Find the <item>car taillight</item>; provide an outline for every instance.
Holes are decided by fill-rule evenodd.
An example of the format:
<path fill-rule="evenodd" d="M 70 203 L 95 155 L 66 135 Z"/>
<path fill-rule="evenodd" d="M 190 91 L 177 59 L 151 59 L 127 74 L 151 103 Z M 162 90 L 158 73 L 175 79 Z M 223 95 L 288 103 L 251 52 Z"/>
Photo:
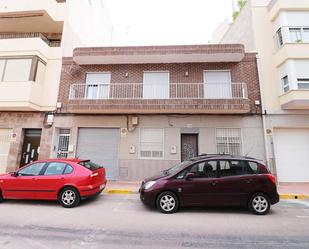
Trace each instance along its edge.
<path fill-rule="evenodd" d="M 97 171 L 96 173 L 93 173 L 89 176 L 92 177 L 98 176 L 98 175 Z"/>
<path fill-rule="evenodd" d="M 268 179 L 273 183 L 276 185 L 276 180 L 275 176 L 271 174 L 267 174 Z"/>

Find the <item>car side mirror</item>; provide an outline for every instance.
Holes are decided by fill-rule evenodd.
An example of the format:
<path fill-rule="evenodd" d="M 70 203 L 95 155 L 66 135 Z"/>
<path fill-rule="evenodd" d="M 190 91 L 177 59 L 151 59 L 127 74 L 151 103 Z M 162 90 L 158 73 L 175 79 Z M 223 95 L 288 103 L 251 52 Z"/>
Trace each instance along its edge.
<path fill-rule="evenodd" d="M 10 175 L 13 177 L 17 177 L 18 175 L 18 173 L 16 172 L 10 172 Z"/>
<path fill-rule="evenodd" d="M 189 180 L 194 178 L 195 174 L 194 176 L 194 173 L 190 173 L 190 172 L 186 174 L 185 179 L 185 180 Z"/>

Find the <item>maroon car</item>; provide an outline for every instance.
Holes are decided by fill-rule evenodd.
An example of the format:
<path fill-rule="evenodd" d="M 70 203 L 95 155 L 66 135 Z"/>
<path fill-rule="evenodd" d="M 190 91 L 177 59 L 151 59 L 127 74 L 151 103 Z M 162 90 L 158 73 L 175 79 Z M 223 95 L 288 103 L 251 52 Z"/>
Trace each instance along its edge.
<path fill-rule="evenodd" d="M 179 207 L 188 206 L 244 206 L 249 208 L 253 213 L 261 215 L 266 214 L 269 210 L 271 205 L 279 202 L 279 196 L 277 190 L 275 177 L 270 173 L 265 165 L 260 161 L 250 157 L 243 157 L 227 155 L 203 155 L 180 163 L 158 175 L 144 180 L 140 189 L 140 197 L 143 203 L 150 206 L 157 207 L 162 213 L 172 213 L 177 211 Z"/>

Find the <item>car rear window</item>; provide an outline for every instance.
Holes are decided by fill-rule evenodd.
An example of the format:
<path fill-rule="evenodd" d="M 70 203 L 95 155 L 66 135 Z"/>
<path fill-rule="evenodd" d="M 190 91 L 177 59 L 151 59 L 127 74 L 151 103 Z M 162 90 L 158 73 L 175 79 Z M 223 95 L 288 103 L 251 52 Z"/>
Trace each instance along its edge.
<path fill-rule="evenodd" d="M 86 167 L 86 168 L 92 170 L 90 171 L 94 171 L 100 168 L 102 168 L 102 166 L 100 166 L 97 164 L 90 161 L 82 161 L 78 163 L 80 165 Z"/>

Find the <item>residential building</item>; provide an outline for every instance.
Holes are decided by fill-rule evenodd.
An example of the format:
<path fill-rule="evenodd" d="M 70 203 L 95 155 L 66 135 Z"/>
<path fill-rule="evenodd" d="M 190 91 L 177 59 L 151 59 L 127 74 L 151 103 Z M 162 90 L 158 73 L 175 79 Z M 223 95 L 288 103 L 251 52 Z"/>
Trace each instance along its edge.
<path fill-rule="evenodd" d="M 56 110 L 59 84 L 63 56 L 72 53 L 74 46 L 92 46 L 110 44 L 111 40 L 111 26 L 106 15 L 101 15 L 107 11 L 103 0 L 94 0 L 90 1 L 76 0 L 61 1 L 51 0 L 1 0 L 0 5 L 0 173 L 13 170 L 39 158 L 46 158 L 50 157 L 54 114 Z M 90 35 L 89 29 L 90 25 L 93 29 Z"/>
<path fill-rule="evenodd" d="M 263 106 L 267 160 L 270 167 L 277 174 L 279 182 L 309 182 L 309 169 L 308 165 L 309 157 L 309 53 L 309 0 L 248 0 L 246 4 L 235 21 L 228 28 L 223 24 L 218 30 L 214 43 L 239 43 L 244 44 L 247 51 L 258 53 L 258 64 Z M 221 38 L 217 35 L 222 33 Z"/>
<path fill-rule="evenodd" d="M 202 153 L 225 153 L 246 155 L 265 159 L 263 131 L 260 104 L 260 93 L 255 53 L 245 53 L 243 45 L 193 45 L 191 46 L 153 46 L 131 47 L 82 47 L 74 49 L 72 56 L 63 58 L 57 114 L 53 126 L 55 130 L 52 145 L 52 156 L 88 158 L 105 166 L 108 178 L 114 180 L 138 180 L 165 169 L 181 161 Z"/>

